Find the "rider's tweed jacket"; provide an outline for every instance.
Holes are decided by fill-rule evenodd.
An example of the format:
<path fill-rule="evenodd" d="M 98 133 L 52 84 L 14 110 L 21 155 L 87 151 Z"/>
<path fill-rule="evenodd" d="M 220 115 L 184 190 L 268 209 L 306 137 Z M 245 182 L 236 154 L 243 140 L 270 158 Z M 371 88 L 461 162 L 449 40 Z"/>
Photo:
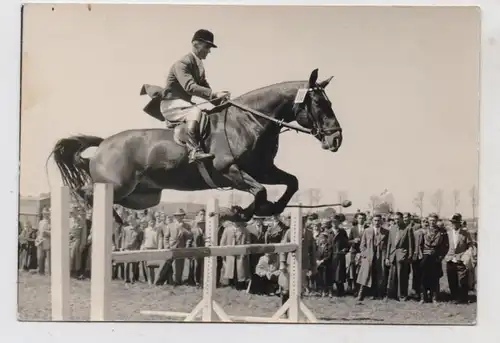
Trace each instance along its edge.
<path fill-rule="evenodd" d="M 173 64 L 167 77 L 166 86 L 163 91 L 163 100 L 176 99 L 182 99 L 186 101 L 191 102 L 192 95 L 209 100 L 212 94 L 212 91 L 205 77 L 205 70 L 200 68 L 193 53 L 189 53 Z"/>

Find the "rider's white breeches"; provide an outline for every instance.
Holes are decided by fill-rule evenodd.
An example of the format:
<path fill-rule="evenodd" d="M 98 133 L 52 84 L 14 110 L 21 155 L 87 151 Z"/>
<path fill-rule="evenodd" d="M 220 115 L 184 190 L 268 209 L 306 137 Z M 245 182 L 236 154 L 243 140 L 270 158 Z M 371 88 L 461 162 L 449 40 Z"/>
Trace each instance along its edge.
<path fill-rule="evenodd" d="M 195 106 L 191 103 L 181 99 L 175 99 L 171 100 L 163 100 L 160 105 L 161 112 L 167 121 L 175 123 L 175 122 L 194 121 L 200 121 L 202 113 L 199 107 Z"/>

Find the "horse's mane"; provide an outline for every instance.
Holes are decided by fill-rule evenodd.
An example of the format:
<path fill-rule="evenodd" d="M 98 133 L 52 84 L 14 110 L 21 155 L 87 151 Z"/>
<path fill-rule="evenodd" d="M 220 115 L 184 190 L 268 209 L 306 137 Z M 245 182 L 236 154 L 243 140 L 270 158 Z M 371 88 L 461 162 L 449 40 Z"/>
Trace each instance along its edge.
<path fill-rule="evenodd" d="M 302 80 L 297 81 L 288 81 L 276 83 L 258 88 L 250 91 L 241 95 L 235 99 L 246 105 L 256 108 L 258 108 L 265 95 L 268 95 L 270 91 L 277 90 L 282 91 L 289 88 L 296 88 L 297 85 L 302 85 L 308 81 Z"/>

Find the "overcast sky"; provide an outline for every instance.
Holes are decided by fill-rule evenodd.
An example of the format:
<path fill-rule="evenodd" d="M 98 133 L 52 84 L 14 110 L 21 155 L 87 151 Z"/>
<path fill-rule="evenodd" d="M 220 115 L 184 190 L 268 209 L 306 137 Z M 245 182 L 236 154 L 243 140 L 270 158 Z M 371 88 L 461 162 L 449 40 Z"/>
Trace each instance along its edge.
<path fill-rule="evenodd" d="M 337 191 L 346 191 L 355 208 L 367 209 L 370 196 L 388 189 L 393 194 L 398 210 L 415 211 L 412 201 L 418 191 L 426 192 L 425 213 L 433 209 L 429 198 L 438 189 L 445 190 L 442 214 L 449 216 L 453 211 L 452 190 L 461 191 L 461 200 L 458 210 L 467 215 L 471 214 L 469 190 L 478 180 L 479 52 L 480 16 L 474 8 L 309 7 L 199 6 L 93 5 L 89 12 L 86 5 L 56 5 L 54 12 L 49 5 L 28 4 L 25 9 L 24 26 L 21 140 L 21 195 L 29 195 L 49 191 L 45 173 L 45 161 L 56 141 L 63 137 L 80 133 L 105 137 L 123 130 L 133 128 L 161 127 L 161 123 L 141 111 L 149 99 L 138 95 L 143 83 L 163 85 L 170 65 L 189 51 L 192 34 L 199 28 L 213 30 L 217 46 L 205 62 L 208 81 L 216 90 L 227 89 L 238 95 L 259 87 L 287 80 L 307 79 L 314 68 L 319 68 L 320 80 L 335 75 L 327 91 L 344 131 L 344 144 L 336 154 L 324 151 L 313 137 L 290 132 L 282 135 L 276 164 L 299 177 L 300 188 L 321 188 L 324 202 L 337 201 Z M 186 192 L 164 191 L 163 200 L 190 200 L 205 201 L 213 192 Z M 52 160 L 48 166 L 51 185 L 60 184 L 60 178 Z M 224 202 L 228 193 L 220 195 Z"/>

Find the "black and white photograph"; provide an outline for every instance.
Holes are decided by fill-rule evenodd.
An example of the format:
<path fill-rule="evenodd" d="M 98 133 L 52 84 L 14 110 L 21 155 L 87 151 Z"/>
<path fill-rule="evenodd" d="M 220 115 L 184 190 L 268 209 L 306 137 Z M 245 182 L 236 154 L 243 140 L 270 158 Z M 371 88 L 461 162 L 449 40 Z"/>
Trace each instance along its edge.
<path fill-rule="evenodd" d="M 481 11 L 475 6 L 316 6 L 29 4 L 22 7 L 17 310 L 18 321 L 195 322 L 364 324 L 447 325 L 475 325 L 477 313 L 479 210 L 479 142 Z"/>

